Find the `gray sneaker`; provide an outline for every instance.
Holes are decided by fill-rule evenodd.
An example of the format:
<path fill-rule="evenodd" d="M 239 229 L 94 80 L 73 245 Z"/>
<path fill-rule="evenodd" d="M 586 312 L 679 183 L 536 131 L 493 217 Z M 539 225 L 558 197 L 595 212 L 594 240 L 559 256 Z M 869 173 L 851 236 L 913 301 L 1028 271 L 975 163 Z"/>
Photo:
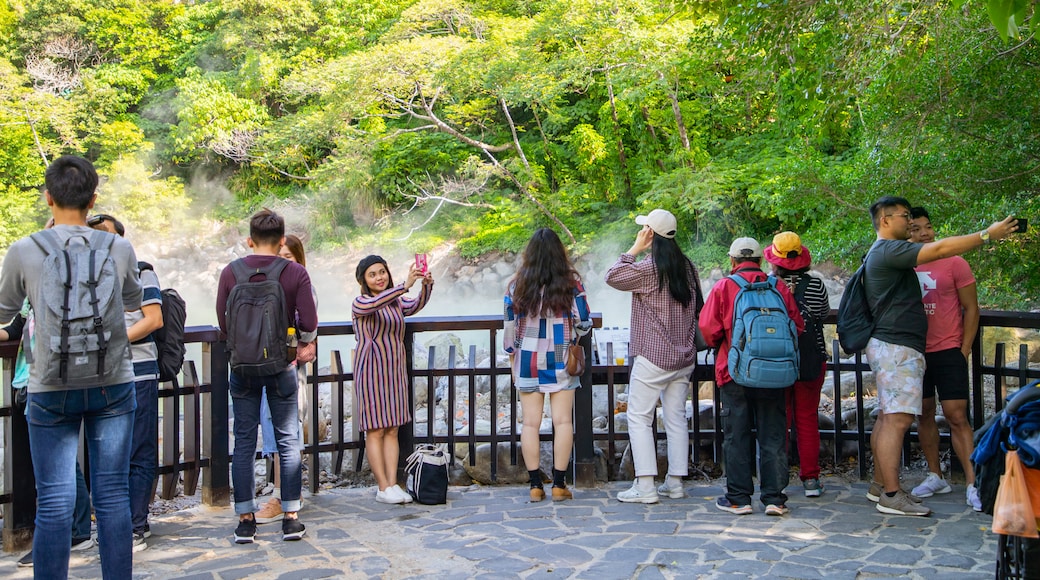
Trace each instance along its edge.
<path fill-rule="evenodd" d="M 909 494 L 902 490 L 899 490 L 894 497 L 890 497 L 883 493 L 880 495 L 878 503 L 875 506 L 877 510 L 882 513 L 894 515 L 917 516 L 928 516 L 932 511 L 920 503 L 913 502 Z"/>
<path fill-rule="evenodd" d="M 633 483 L 633 485 L 627 490 L 617 493 L 617 499 L 624 503 L 640 503 L 647 504 L 658 503 L 659 499 L 657 490 L 643 491 L 638 488 L 637 484 Z"/>
<path fill-rule="evenodd" d="M 675 488 L 669 487 L 667 483 L 663 483 L 657 487 L 657 492 L 659 496 L 665 496 L 672 499 L 680 499 L 686 496 L 685 490 L 681 485 Z"/>
<path fill-rule="evenodd" d="M 803 480 L 804 497 L 820 497 L 824 490 L 824 488 L 818 479 L 814 478 Z"/>
<path fill-rule="evenodd" d="M 880 495 L 884 492 L 883 487 L 877 481 L 872 481 L 865 497 L 871 502 L 878 503 Z M 919 497 L 910 493 L 906 493 L 912 502 L 920 504 L 923 500 Z"/>

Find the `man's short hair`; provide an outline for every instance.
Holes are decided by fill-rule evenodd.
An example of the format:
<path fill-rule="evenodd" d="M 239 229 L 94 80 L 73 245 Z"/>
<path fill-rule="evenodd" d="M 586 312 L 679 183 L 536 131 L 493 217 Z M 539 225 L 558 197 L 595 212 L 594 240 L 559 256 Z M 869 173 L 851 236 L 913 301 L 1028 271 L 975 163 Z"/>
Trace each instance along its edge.
<path fill-rule="evenodd" d="M 879 231 L 880 221 L 886 210 L 901 206 L 910 209 L 912 204 L 906 199 L 901 197 L 891 196 L 884 196 L 879 199 L 870 206 L 870 212 L 873 225 L 875 231 Z"/>
<path fill-rule="evenodd" d="M 250 238 L 254 243 L 263 245 L 280 244 L 285 232 L 285 225 L 284 220 L 281 216 L 269 209 L 264 208 L 251 217 L 250 224 Z"/>
<path fill-rule="evenodd" d="M 99 181 L 98 175 L 92 163 L 83 157 L 75 156 L 63 156 L 54 160 L 45 171 L 45 187 L 51 198 L 58 207 L 66 209 L 75 209 L 82 210 L 87 209 L 96 191 Z"/>
<path fill-rule="evenodd" d="M 922 217 L 927 219 L 931 222 L 929 212 L 923 207 L 919 206 L 910 208 L 911 220 L 922 218 Z"/>

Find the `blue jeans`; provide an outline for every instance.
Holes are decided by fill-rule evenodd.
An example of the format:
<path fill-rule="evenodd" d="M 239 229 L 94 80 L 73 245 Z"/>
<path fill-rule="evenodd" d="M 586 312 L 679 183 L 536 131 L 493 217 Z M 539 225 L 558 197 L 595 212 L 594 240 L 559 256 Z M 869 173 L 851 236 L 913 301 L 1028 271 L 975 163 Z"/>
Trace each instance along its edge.
<path fill-rule="evenodd" d="M 243 376 L 231 371 L 229 389 L 232 398 L 234 422 L 234 448 L 232 462 L 232 476 L 234 492 L 234 505 L 236 514 L 248 514 L 256 511 L 255 494 L 254 466 L 257 443 L 257 431 L 260 419 L 260 402 L 266 386 L 266 398 L 271 411 L 281 472 L 281 491 L 283 511 L 294 512 L 300 509 L 301 479 L 300 455 L 297 448 L 298 436 L 297 382 L 295 368 L 288 368 L 280 374 L 260 377 Z"/>
<path fill-rule="evenodd" d="M 137 405 L 134 417 L 130 461 L 129 482 L 130 504 L 133 532 L 142 533 L 148 526 L 149 507 L 154 495 L 156 474 L 158 461 L 158 380 L 152 379 L 135 382 L 136 401 Z"/>
<path fill-rule="evenodd" d="M 273 454 L 278 452 L 276 441 L 272 414 L 266 396 L 266 388 L 264 388 L 264 395 L 261 399 L 261 421 L 260 425 L 262 440 L 261 450 L 264 457 L 269 457 Z M 297 443 L 297 449 L 302 450 L 304 446 L 302 438 L 302 432 L 298 427 L 299 437 Z"/>
<path fill-rule="evenodd" d="M 76 543 L 87 540 L 91 537 L 91 508 L 89 494 L 86 484 L 85 479 L 80 466 L 77 461 L 75 470 L 76 480 L 76 494 L 72 530 L 72 542 Z"/>
<path fill-rule="evenodd" d="M 734 505 L 751 505 L 751 498 L 754 492 L 753 475 L 755 456 L 753 429 L 757 430 L 757 438 L 760 455 L 760 499 L 764 505 L 785 505 L 788 498 L 784 493 L 789 477 L 786 449 L 786 432 L 787 428 L 785 402 L 788 389 L 766 389 L 745 387 L 731 381 L 721 387 L 721 417 L 724 434 L 723 448 L 725 473 L 727 480 L 726 498 Z"/>
<path fill-rule="evenodd" d="M 39 578 L 67 578 L 76 494 L 75 470 L 81 424 L 85 426 L 94 504 L 98 525 L 102 573 L 105 579 L 123 579 L 132 577 L 132 536 L 128 488 L 130 444 L 135 405 L 133 382 L 115 385 L 76 390 L 28 394 L 30 444 L 37 489 L 36 528 L 33 541 L 34 573 Z"/>

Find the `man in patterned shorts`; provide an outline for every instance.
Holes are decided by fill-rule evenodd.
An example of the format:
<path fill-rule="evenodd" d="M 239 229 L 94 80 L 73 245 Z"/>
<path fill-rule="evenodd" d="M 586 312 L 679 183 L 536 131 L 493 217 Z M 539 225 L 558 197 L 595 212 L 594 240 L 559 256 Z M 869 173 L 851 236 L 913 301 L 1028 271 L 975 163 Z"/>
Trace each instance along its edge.
<path fill-rule="evenodd" d="M 870 212 L 877 239 L 866 256 L 864 286 L 875 325 L 865 352 L 877 384 L 879 412 L 871 437 L 875 480 L 867 494 L 867 498 L 877 502 L 876 509 L 885 514 L 927 516 L 931 510 L 900 488 L 898 473 L 903 439 L 915 416 L 921 414 L 927 326 L 920 285 L 914 267 L 942 258 L 958 255 L 992 241 L 1003 239 L 1015 230 L 1017 221 L 1010 217 L 992 224 L 981 232 L 946 238 L 937 242 L 921 244 L 908 241 L 911 224 L 910 204 L 905 198 L 886 196 L 872 204 Z"/>

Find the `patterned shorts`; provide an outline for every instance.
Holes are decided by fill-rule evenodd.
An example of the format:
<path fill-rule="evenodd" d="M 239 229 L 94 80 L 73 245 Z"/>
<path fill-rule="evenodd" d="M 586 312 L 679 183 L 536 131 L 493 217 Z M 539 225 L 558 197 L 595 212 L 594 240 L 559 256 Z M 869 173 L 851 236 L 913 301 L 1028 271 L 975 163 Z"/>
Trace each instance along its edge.
<path fill-rule="evenodd" d="M 885 413 L 903 413 L 920 415 L 922 408 L 923 380 L 926 366 L 924 354 L 912 348 L 884 342 L 872 337 L 869 341 L 865 351 L 869 365 L 874 374 L 878 392 L 879 409 Z"/>

